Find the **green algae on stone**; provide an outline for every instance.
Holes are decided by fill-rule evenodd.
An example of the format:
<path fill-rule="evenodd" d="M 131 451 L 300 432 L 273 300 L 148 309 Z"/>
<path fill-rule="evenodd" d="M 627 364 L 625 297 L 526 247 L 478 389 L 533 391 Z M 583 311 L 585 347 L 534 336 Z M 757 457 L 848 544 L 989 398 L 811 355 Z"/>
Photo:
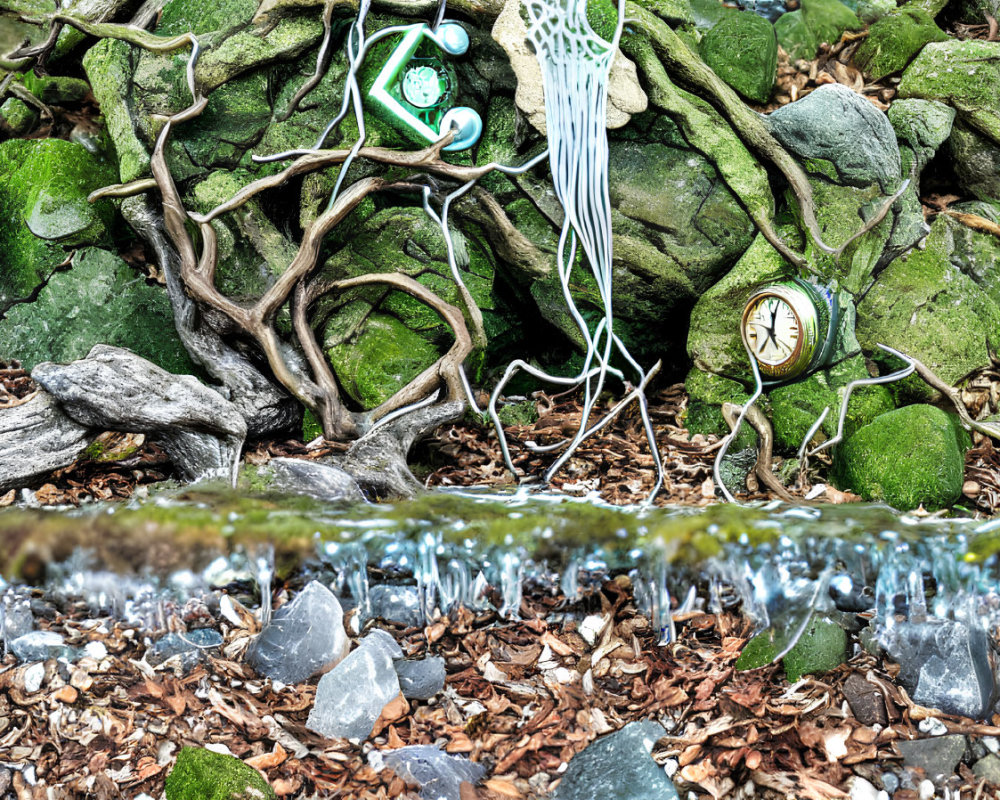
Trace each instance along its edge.
<path fill-rule="evenodd" d="M 327 353 L 339 382 L 348 395 L 366 408 L 373 408 L 386 400 L 438 359 L 441 354 L 433 344 L 395 317 L 384 314 L 364 313 L 355 332 L 342 341 L 329 345 L 329 326 Z M 341 314 L 337 324 L 342 324 L 345 315 Z"/>
<path fill-rule="evenodd" d="M 751 292 L 760 284 L 787 278 L 794 274 L 793 269 L 762 235 L 758 234 L 751 245 L 730 272 L 702 295 L 692 310 L 688 332 L 687 352 L 697 368 L 739 381 L 749 379 L 751 372 L 739 331 L 744 306 Z M 797 229 L 789 226 L 780 226 L 777 233 L 792 247 L 802 244 Z"/>
<path fill-rule="evenodd" d="M 727 17 L 705 34 L 700 45 L 700 55 L 720 78 L 748 100 L 758 103 L 766 103 L 771 93 L 777 73 L 777 41 L 773 24 L 749 10 Z"/>
<path fill-rule="evenodd" d="M 779 45 L 789 54 L 790 59 L 793 63 L 797 60 L 802 59 L 810 60 L 815 57 L 820 42 L 817 36 L 807 24 L 801 8 L 782 15 L 774 24 L 774 28 Z"/>
<path fill-rule="evenodd" d="M 887 115 L 900 143 L 906 143 L 916 153 L 916 171 L 918 176 L 940 147 L 951 135 L 956 114 L 955 109 L 941 102 L 911 98 L 897 100 L 892 103 Z M 909 171 L 905 164 L 902 171 L 907 175 Z"/>
<path fill-rule="evenodd" d="M 195 370 L 176 332 L 171 308 L 164 289 L 146 284 L 144 276 L 137 274 L 116 255 L 96 248 L 77 250 L 69 270 L 56 272 L 31 303 L 14 305 L 0 322 L 0 360 L 20 359 L 28 370 L 43 361 L 67 362 L 85 357 L 95 344 L 108 344 L 127 348 L 171 372 L 186 374 Z"/>
<path fill-rule="evenodd" d="M 738 14 L 731 14 L 702 37 L 700 49 L 701 56 L 719 77 L 747 99 L 757 103 L 766 103 L 771 94 L 778 71 L 778 41 L 774 33 L 774 26 L 764 18 L 749 10 Z"/>
<path fill-rule="evenodd" d="M 897 96 L 902 99 L 913 97 L 944 102 L 958 109 L 960 120 L 991 138 L 995 142 L 1000 143 L 1000 42 L 952 39 L 945 42 L 933 42 L 924 47 L 903 74 Z"/>
<path fill-rule="evenodd" d="M 955 417 L 934 406 L 916 403 L 882 415 L 858 430 L 836 449 L 834 476 L 839 487 L 855 492 L 867 500 L 883 501 L 902 512 L 922 506 L 929 510 L 948 507 L 960 498 L 963 480 L 965 451 L 972 445 L 968 434 L 962 430 Z"/>
<path fill-rule="evenodd" d="M 725 435 L 730 431 L 721 412 L 721 407 L 724 403 L 743 404 L 749 399 L 749 393 L 744 385 L 736 381 L 696 368 L 691 368 L 685 380 L 685 389 L 688 395 L 688 404 L 685 419 L 685 426 L 691 434 L 702 434 Z"/>
<path fill-rule="evenodd" d="M 821 428 L 827 439 L 837 432 L 839 413 L 847 384 L 853 381 L 870 377 L 862 356 L 858 355 L 830 367 L 813 373 L 802 380 L 774 388 L 768 392 L 776 446 L 786 451 L 797 452 L 809 430 L 826 408 L 831 409 Z M 852 392 L 846 415 L 844 433 L 848 436 L 880 415 L 894 408 L 892 397 L 885 385 L 861 386 Z"/>
<path fill-rule="evenodd" d="M 90 88 L 85 80 L 77 78 L 58 76 L 38 76 L 33 70 L 24 74 L 23 79 L 25 88 L 45 104 L 75 103 L 83 101 L 90 92 Z"/>
<path fill-rule="evenodd" d="M 812 31 L 819 43 L 825 43 L 833 44 L 837 43 L 844 32 L 861 30 L 864 26 L 853 11 L 849 7 L 837 0 L 802 0 L 802 11 L 804 24 Z"/>
<path fill-rule="evenodd" d="M 844 663 L 847 657 L 847 636 L 845 630 L 833 621 L 814 615 L 800 638 L 782 660 L 783 666 L 787 680 L 793 684 L 806 674 L 817 674 L 829 671 Z M 745 646 L 735 664 L 737 670 L 748 670 L 766 666 L 774 661 L 787 644 L 776 637 L 771 629 L 766 629 L 751 639 Z"/>
<path fill-rule="evenodd" d="M 133 124 L 134 106 L 132 77 L 138 50 L 122 40 L 103 39 L 88 50 L 83 59 L 83 64 L 94 95 L 101 109 L 106 129 L 113 143 L 117 156 L 119 177 L 122 182 L 129 182 L 149 173 L 149 151 L 137 134 Z"/>
<path fill-rule="evenodd" d="M 17 98 L 10 97 L 0 105 L 0 118 L 15 137 L 23 137 L 30 133 L 36 125 L 39 119 L 38 112 Z"/>
<path fill-rule="evenodd" d="M 902 70 L 928 42 L 945 42 L 949 38 L 934 22 L 927 12 L 915 7 L 905 6 L 896 11 L 888 14 L 871 25 L 868 36 L 859 46 L 854 57 L 855 62 L 874 82 L 894 73 Z"/>
<path fill-rule="evenodd" d="M 979 286 L 950 261 L 951 246 L 950 226 L 944 215 L 935 219 L 923 250 L 916 249 L 893 261 L 877 278 L 872 287 L 858 304 L 857 338 L 866 352 L 877 354 L 877 343 L 885 344 L 920 360 L 948 384 L 953 385 L 976 369 L 989 364 L 989 352 L 1000 329 L 1000 306 Z"/>
<path fill-rule="evenodd" d="M 87 151 L 82 145 L 58 139 L 12 140 L 0 144 L 0 251 L 3 255 L 3 267 L 0 271 L 0 312 L 12 302 L 29 297 L 54 269 L 66 260 L 66 247 L 107 242 L 114 217 L 114 209 L 110 201 L 104 200 L 92 204 L 87 201 L 88 194 L 98 188 L 117 182 L 114 166 Z"/>
<path fill-rule="evenodd" d="M 166 800 L 276 800 L 276 795 L 258 771 L 234 756 L 220 753 L 197 747 L 183 747 L 173 768 L 165 780 Z"/>
<path fill-rule="evenodd" d="M 961 122 L 954 126 L 948 141 L 948 149 L 955 172 L 962 188 L 978 199 L 993 202 L 1000 203 L 1000 144 Z"/>

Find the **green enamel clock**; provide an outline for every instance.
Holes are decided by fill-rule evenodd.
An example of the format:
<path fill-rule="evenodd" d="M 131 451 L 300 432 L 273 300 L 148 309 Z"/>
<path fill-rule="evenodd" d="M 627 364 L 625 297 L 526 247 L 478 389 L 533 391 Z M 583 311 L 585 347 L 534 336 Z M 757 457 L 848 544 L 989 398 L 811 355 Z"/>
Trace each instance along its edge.
<path fill-rule="evenodd" d="M 762 378 L 767 382 L 784 382 L 800 377 L 825 365 L 831 351 L 838 321 L 837 303 L 833 291 L 796 278 L 759 287 L 750 296 L 743 311 L 740 331 L 745 345 L 756 361 Z"/>

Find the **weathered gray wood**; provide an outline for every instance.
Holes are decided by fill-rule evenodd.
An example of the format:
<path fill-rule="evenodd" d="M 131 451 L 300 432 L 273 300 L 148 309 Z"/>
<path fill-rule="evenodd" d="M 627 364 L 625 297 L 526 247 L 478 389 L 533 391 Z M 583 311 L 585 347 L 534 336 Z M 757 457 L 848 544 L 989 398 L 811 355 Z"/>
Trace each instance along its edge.
<path fill-rule="evenodd" d="M 0 492 L 22 487 L 53 470 L 69 465 L 94 438 L 95 433 L 67 417 L 60 409 L 52 396 L 42 390 L 18 406 L 0 409 Z"/>
<path fill-rule="evenodd" d="M 234 476 L 247 428 L 246 421 L 236 406 L 192 376 L 173 375 L 126 349 L 98 344 L 85 358 L 66 365 L 43 363 L 33 368 L 32 377 L 56 398 L 67 415 L 80 424 L 99 429 L 151 434 L 166 450 L 177 469 L 188 479 L 222 473 Z"/>
<path fill-rule="evenodd" d="M 225 343 L 193 301 L 185 292 L 179 276 L 178 255 L 165 236 L 161 211 L 156 210 L 147 197 L 133 197 L 122 201 L 122 213 L 135 230 L 150 244 L 164 275 L 178 333 L 190 356 L 215 380 L 222 384 L 222 390 L 239 409 L 247 421 L 248 437 L 255 438 L 298 430 L 301 423 L 301 408 L 296 400 L 265 377 L 248 358 Z"/>

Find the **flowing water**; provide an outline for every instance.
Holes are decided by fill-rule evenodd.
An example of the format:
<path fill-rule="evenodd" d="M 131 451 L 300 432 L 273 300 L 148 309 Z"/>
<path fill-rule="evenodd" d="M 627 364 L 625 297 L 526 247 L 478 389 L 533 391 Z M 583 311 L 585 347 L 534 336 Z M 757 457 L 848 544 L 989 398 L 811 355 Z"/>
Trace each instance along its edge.
<path fill-rule="evenodd" d="M 68 510 L 12 509 L 0 513 L 0 568 L 7 582 L 7 616 L 13 615 L 20 584 L 39 586 L 155 632 L 171 610 L 227 584 L 251 586 L 262 617 L 267 618 L 273 583 L 317 576 L 365 616 L 370 612 L 372 586 L 381 582 L 409 588 L 424 622 L 461 605 L 478 609 L 493 604 L 504 616 L 517 615 L 523 586 L 548 587 L 572 599 L 610 575 L 629 574 L 641 610 L 650 616 L 664 643 L 670 640 L 673 614 L 696 608 L 714 610 L 739 604 L 760 630 L 770 627 L 777 638 L 790 643 L 813 611 L 871 611 L 876 635 L 887 634 L 896 619 L 950 618 L 973 622 L 987 630 L 1000 624 L 1000 521 L 916 517 L 873 505 L 794 507 L 778 503 L 753 508 L 722 505 L 701 509 L 621 509 L 587 501 L 521 493 L 504 496 L 473 492 L 438 492 L 398 505 L 334 506 L 303 497 L 233 491 L 211 484 L 156 492 L 141 501 Z"/>

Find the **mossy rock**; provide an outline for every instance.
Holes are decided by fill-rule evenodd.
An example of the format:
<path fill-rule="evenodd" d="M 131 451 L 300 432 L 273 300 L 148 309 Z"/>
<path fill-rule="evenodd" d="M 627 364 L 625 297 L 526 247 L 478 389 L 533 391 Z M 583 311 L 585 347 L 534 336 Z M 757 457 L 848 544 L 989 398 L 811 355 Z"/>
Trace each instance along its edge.
<path fill-rule="evenodd" d="M 967 125 L 959 122 L 954 127 L 948 142 L 948 151 L 956 174 L 962 187 L 973 196 L 981 200 L 1000 203 L 1000 144 Z"/>
<path fill-rule="evenodd" d="M 831 409 L 821 428 L 821 439 L 836 435 L 840 409 L 847 384 L 852 381 L 869 377 L 862 356 L 858 355 L 824 370 L 820 370 L 797 382 L 777 387 L 768 393 L 776 446 L 784 451 L 797 452 L 806 434 L 826 408 Z M 892 397 L 885 385 L 860 386 L 852 393 L 848 406 L 844 432 L 848 436 L 880 415 L 895 408 Z"/>
<path fill-rule="evenodd" d="M 933 42 L 925 46 L 904 72 L 897 96 L 902 99 L 913 97 L 944 102 L 959 110 L 959 120 L 991 138 L 995 143 L 1000 143 L 1000 43 L 977 40 L 962 41 L 953 39 L 945 42 Z"/>
<path fill-rule="evenodd" d="M 66 247 L 101 243 L 108 240 L 115 214 L 111 201 L 103 200 L 92 204 L 87 201 L 88 194 L 98 188 L 118 181 L 114 165 L 88 152 L 82 145 L 58 139 L 12 140 L 0 144 L 0 250 L 3 254 L 0 270 L 0 312 L 12 302 L 29 297 L 66 257 Z"/>
<path fill-rule="evenodd" d="M 700 44 L 700 53 L 705 62 L 715 71 L 718 76 L 748 100 L 762 104 L 767 102 L 773 88 L 777 70 L 777 41 L 773 24 L 749 10 L 727 17 L 705 34 Z"/>
<path fill-rule="evenodd" d="M 86 81 L 78 78 L 59 76 L 39 76 L 33 70 L 23 75 L 24 87 L 45 104 L 79 103 L 84 100 L 91 91 Z"/>
<path fill-rule="evenodd" d="M 794 646 L 783 658 L 783 666 L 787 680 L 794 683 L 806 674 L 819 674 L 831 670 L 844 663 L 847 657 L 847 636 L 845 630 L 831 620 L 814 615 L 808 626 Z M 758 634 L 747 643 L 736 662 L 736 669 L 743 670 L 759 668 L 772 663 L 786 644 L 773 636 L 772 630 L 768 629 Z"/>
<path fill-rule="evenodd" d="M 729 428 L 721 412 L 721 407 L 724 403 L 745 404 L 750 396 L 745 386 L 737 381 L 707 372 L 695 367 L 690 370 L 685 380 L 685 389 L 688 395 L 688 405 L 684 425 L 691 434 L 700 434 L 725 435 L 729 433 Z"/>
<path fill-rule="evenodd" d="M 751 245 L 730 272 L 702 295 L 692 310 L 688 332 L 687 351 L 695 366 L 701 370 L 739 381 L 750 380 L 751 370 L 739 331 L 743 309 L 752 291 L 761 284 L 790 277 L 795 274 L 793 269 L 762 235 L 758 234 Z M 779 226 L 778 233 L 792 248 L 801 246 L 801 236 L 796 228 L 789 226 Z"/>
<path fill-rule="evenodd" d="M 916 154 L 916 170 L 919 174 L 941 146 L 947 141 L 952 132 L 956 114 L 955 109 L 941 102 L 911 98 L 898 100 L 892 103 L 887 115 L 900 143 L 908 145 Z M 903 171 L 908 172 L 910 165 L 904 164 Z"/>
<path fill-rule="evenodd" d="M 0 119 L 14 137 L 23 137 L 30 133 L 38 123 L 39 113 L 19 99 L 10 97 L 0 105 Z"/>
<path fill-rule="evenodd" d="M 950 261 L 985 291 L 1000 309 L 1000 239 L 989 233 L 972 228 L 952 217 L 946 217 L 946 223 L 950 229 L 951 237 Z M 954 204 L 950 208 L 953 212 L 973 214 L 995 224 L 1000 224 L 1000 206 L 978 201 Z"/>
<path fill-rule="evenodd" d="M 839 487 L 857 493 L 866 500 L 883 501 L 902 512 L 922 506 L 930 510 L 948 507 L 960 498 L 963 480 L 965 451 L 972 445 L 969 436 L 959 425 L 956 418 L 936 407 L 924 404 L 915 404 L 884 414 L 860 429 L 837 449 L 834 466 L 834 477 Z"/>
<path fill-rule="evenodd" d="M 774 28 L 779 45 L 788 53 L 792 62 L 801 59 L 810 60 L 815 57 L 818 48 L 821 43 L 817 36 L 807 24 L 802 9 L 796 9 L 781 16 L 774 24 Z"/>
<path fill-rule="evenodd" d="M 695 28 L 702 33 L 709 31 L 723 20 L 734 14 L 741 13 L 731 5 L 726 5 L 720 0 L 690 0 L 690 6 Z"/>
<path fill-rule="evenodd" d="M 886 15 L 870 26 L 868 36 L 860 45 L 854 56 L 855 62 L 873 81 L 877 81 L 893 73 L 902 71 L 927 43 L 948 41 L 948 37 L 935 23 L 927 12 L 918 8 L 905 6 L 898 10 Z"/>
<path fill-rule="evenodd" d="M 804 23 L 812 32 L 820 44 L 826 42 L 832 45 L 838 42 L 842 34 L 846 31 L 860 31 L 864 26 L 853 11 L 846 5 L 838 0 L 802 0 L 802 10 Z"/>
<path fill-rule="evenodd" d="M 203 748 L 185 747 L 180 751 L 175 765 L 166 779 L 165 790 L 167 800 L 276 800 L 276 795 L 258 771 L 233 756 L 214 752 Z"/>
<path fill-rule="evenodd" d="M 64 363 L 85 357 L 95 344 L 106 344 L 127 348 L 173 373 L 186 374 L 196 371 L 176 332 L 171 307 L 164 288 L 151 285 L 114 254 L 94 247 L 77 251 L 68 270 L 55 273 L 32 303 L 14 305 L 0 322 L 0 360 L 20 359 L 28 370 L 41 361 Z"/>
<path fill-rule="evenodd" d="M 955 384 L 976 369 L 989 364 L 989 350 L 996 347 L 1000 328 L 1000 307 L 985 291 L 951 262 L 953 243 L 949 222 L 943 214 L 934 221 L 923 250 L 915 249 L 894 261 L 883 271 L 858 305 L 857 337 L 865 351 L 878 356 L 877 344 L 882 343 L 918 359 L 948 384 Z M 931 396 L 925 389 L 923 397 Z"/>

